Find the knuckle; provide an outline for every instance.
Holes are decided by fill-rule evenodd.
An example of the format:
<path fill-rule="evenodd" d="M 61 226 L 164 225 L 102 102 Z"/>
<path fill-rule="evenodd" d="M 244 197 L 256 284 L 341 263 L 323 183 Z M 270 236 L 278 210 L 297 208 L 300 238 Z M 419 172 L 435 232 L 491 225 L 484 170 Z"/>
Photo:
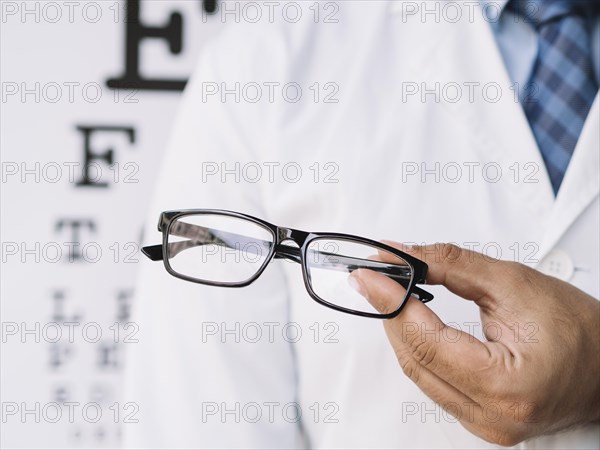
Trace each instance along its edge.
<path fill-rule="evenodd" d="M 536 285 L 536 281 L 540 274 L 541 273 L 536 270 L 516 262 L 507 262 L 504 266 L 504 275 L 509 278 L 522 287 L 530 288 Z"/>
<path fill-rule="evenodd" d="M 443 261 L 454 262 L 458 261 L 462 257 L 463 249 L 455 244 L 446 243 L 442 245 L 441 252 Z"/>
<path fill-rule="evenodd" d="M 501 407 L 499 413 L 495 413 L 490 416 L 483 413 L 483 419 L 479 426 L 480 437 L 495 444 L 505 447 L 512 447 L 531 437 L 533 428 L 530 421 L 533 416 L 528 414 L 536 414 L 533 410 L 522 408 L 522 404 L 517 404 L 497 403 L 492 403 Z"/>
<path fill-rule="evenodd" d="M 515 423 L 525 426 L 538 423 L 542 420 L 542 416 L 544 412 L 548 409 L 541 406 L 540 403 L 533 401 L 524 401 L 519 403 L 515 409 L 516 412 L 514 417 Z"/>
<path fill-rule="evenodd" d="M 421 339 L 413 343 L 413 354 L 414 358 L 417 362 L 423 366 L 427 367 L 431 367 L 436 359 L 436 355 L 437 351 L 435 345 L 427 340 Z"/>
<path fill-rule="evenodd" d="M 400 360 L 400 364 L 403 371 L 405 375 L 415 383 L 418 384 L 420 375 L 419 367 L 419 363 L 412 358 L 405 358 Z"/>
<path fill-rule="evenodd" d="M 501 427 L 489 427 L 485 437 L 483 438 L 495 444 L 505 447 L 513 447 L 521 442 L 526 439 L 527 435 L 522 431 L 516 428 L 503 426 L 505 427 L 499 426 Z"/>

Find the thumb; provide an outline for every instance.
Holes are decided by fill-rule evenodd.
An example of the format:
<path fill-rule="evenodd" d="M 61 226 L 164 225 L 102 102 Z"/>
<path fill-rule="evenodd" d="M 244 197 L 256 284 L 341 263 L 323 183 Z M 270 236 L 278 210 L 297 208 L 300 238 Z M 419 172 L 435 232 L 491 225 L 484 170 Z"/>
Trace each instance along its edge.
<path fill-rule="evenodd" d="M 387 335 L 403 368 L 415 361 L 420 368 L 427 369 L 454 386 L 461 386 L 466 380 L 479 377 L 472 373 L 472 368 L 485 367 L 489 359 L 489 352 L 485 344 L 469 334 L 448 326 L 426 305 L 415 299 L 409 298 L 398 316 L 384 322 Z M 389 313 L 397 310 L 406 295 L 406 290 L 399 284 L 383 274 L 366 269 L 352 271 L 350 284 L 376 309 L 382 313 Z M 458 366 L 455 361 L 462 361 Z M 420 376 L 415 371 L 414 376 Z"/>
<path fill-rule="evenodd" d="M 352 272 L 350 276 L 350 284 L 355 289 L 381 314 L 387 314 L 395 312 L 405 303 L 403 309 L 402 314 L 404 318 L 409 317 L 413 320 L 426 323 L 442 323 L 435 313 L 421 302 L 410 298 L 405 301 L 406 295 L 406 289 L 401 285 L 389 277 L 376 271 L 365 269 L 359 269 Z"/>

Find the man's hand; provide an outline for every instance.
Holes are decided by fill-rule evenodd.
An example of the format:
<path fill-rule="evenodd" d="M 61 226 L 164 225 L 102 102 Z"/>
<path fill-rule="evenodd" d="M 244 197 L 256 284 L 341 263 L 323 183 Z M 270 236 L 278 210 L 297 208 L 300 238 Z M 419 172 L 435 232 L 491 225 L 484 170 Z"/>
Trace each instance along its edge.
<path fill-rule="evenodd" d="M 480 309 L 486 342 L 482 342 L 469 334 L 446 326 L 436 314 L 420 301 L 410 298 L 399 316 L 384 322 L 385 330 L 403 370 L 427 395 L 453 415 L 471 432 L 488 441 L 502 445 L 512 445 L 532 437 L 600 419 L 600 302 L 569 284 L 517 263 L 492 260 L 488 257 L 449 244 L 411 248 L 389 242 L 385 242 L 427 262 L 429 267 L 427 284 L 441 284 L 464 299 L 474 301 Z M 356 287 L 378 311 L 389 311 L 406 292 L 399 284 L 376 272 L 362 269 L 352 273 Z M 383 252 L 378 258 L 385 259 Z"/>

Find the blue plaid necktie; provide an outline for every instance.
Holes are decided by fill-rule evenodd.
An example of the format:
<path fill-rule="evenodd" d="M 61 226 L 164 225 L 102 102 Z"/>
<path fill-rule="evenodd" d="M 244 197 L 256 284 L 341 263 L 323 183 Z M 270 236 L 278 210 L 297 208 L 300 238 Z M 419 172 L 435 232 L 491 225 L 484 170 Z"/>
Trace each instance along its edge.
<path fill-rule="evenodd" d="M 524 110 L 544 160 L 555 194 L 557 193 L 562 181 L 585 121 L 598 90 L 592 66 L 591 36 L 589 18 L 592 14 L 593 10 L 586 11 L 585 6 L 597 7 L 596 1 L 558 0 L 512 0 L 508 6 L 536 27 L 539 39 L 538 53 L 529 81 L 532 87 L 530 100 L 523 103 Z"/>

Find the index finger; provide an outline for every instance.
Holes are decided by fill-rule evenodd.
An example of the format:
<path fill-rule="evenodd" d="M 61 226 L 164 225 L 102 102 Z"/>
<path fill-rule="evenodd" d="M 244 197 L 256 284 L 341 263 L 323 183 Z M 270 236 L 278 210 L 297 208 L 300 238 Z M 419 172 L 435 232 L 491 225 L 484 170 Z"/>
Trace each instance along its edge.
<path fill-rule="evenodd" d="M 409 246 L 389 241 L 382 242 L 404 252 L 423 261 L 428 265 L 427 284 L 438 285 L 443 285 L 451 291 L 460 297 L 480 303 L 489 293 L 489 288 L 497 279 L 501 261 L 493 260 L 480 253 L 474 252 L 457 246 L 453 244 L 443 244 L 439 243 L 426 246 Z M 381 252 L 380 257 L 385 259 L 385 254 Z"/>

